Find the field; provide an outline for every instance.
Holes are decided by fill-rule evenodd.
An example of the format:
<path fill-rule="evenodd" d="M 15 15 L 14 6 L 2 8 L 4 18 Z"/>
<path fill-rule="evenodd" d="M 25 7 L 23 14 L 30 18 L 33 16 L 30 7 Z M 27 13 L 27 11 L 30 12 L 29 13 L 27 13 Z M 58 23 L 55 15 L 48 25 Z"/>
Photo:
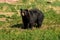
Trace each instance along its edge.
<path fill-rule="evenodd" d="M 30 1 L 26 0 L 18 0 L 14 2 L 3 2 L 3 0 L 0 4 L 0 40 L 60 40 L 60 0 L 28 0 Z M 43 24 L 42 24 L 41 28 L 38 29 L 36 28 L 31 29 L 33 30 L 29 29 L 21 29 L 22 25 L 22 19 L 20 14 L 20 10 L 21 8 L 24 9 L 25 8 L 29 9 L 33 8 L 37 8 L 43 12 L 45 17 L 44 18 Z"/>

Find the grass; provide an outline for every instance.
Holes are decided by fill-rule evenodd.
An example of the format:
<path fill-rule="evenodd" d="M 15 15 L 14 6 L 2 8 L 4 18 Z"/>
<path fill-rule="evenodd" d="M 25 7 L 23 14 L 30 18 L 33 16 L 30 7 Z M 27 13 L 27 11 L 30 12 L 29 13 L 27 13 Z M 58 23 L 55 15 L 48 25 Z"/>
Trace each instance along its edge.
<path fill-rule="evenodd" d="M 55 31 L 52 30 L 40 30 L 40 29 L 35 29 L 35 30 L 22 30 L 22 31 L 21 30 L 18 31 L 18 30 L 15 29 L 9 29 L 7 30 L 7 29 L 2 29 L 0 30 L 1 33 L 0 34 L 1 36 L 0 36 L 0 40 L 59 40 L 60 38 L 59 38 L 59 35 L 60 33 L 58 32 L 58 34 L 57 33 L 55 33 Z M 20 32 L 19 32 L 20 31 Z M 38 33 L 38 34 L 37 34 Z"/>
<path fill-rule="evenodd" d="M 32 2 L 31 0 L 28 1 L 28 0 L 22 0 L 22 4 L 20 3 L 20 0 L 19 0 L 19 2 L 17 2 L 16 4 L 0 3 L 0 11 L 2 11 L 2 12 L 14 12 L 15 14 L 10 17 L 10 16 L 7 16 L 7 15 L 0 15 L 0 18 L 6 18 L 6 21 L 3 22 L 3 21 L 0 21 L 0 40 L 60 40 L 60 14 L 57 14 L 55 10 L 53 10 L 53 8 L 50 8 L 48 7 L 50 5 L 55 7 L 55 6 L 58 6 L 59 7 L 60 6 L 59 4 L 60 4 L 58 1 L 56 1 L 50 4 L 46 3 L 47 1 L 44 0 L 36 0 Z M 44 13 L 44 16 L 45 16 L 44 21 L 43 21 L 42 27 L 38 29 L 37 28 L 35 28 L 31 30 L 31 29 L 22 29 L 20 27 L 22 27 L 22 19 L 21 16 L 17 16 L 20 15 L 18 14 L 17 10 L 20 10 L 20 8 L 26 9 L 25 8 L 31 9 L 30 8 L 34 8 L 36 7 L 39 9 Z M 31 3 L 31 4 L 30 4 Z M 21 5 L 20 4 L 21 4 Z M 20 13 L 20 12 L 19 13 Z"/>
<path fill-rule="evenodd" d="M 0 15 L 0 18 L 7 17 L 4 15 Z"/>
<path fill-rule="evenodd" d="M 51 5 L 56 6 L 60 6 L 60 1 L 56 1 L 58 2 L 55 2 Z"/>
<path fill-rule="evenodd" d="M 6 23 L 1 21 L 0 22 L 0 27 L 4 24 Z"/>

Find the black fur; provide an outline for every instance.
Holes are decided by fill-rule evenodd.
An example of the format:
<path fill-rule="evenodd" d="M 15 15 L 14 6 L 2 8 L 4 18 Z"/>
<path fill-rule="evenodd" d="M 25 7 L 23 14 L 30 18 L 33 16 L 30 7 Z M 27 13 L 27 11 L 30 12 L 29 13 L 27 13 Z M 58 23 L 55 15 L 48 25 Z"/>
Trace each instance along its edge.
<path fill-rule="evenodd" d="M 38 9 L 29 9 L 31 10 L 25 9 L 19 9 L 21 10 L 21 14 L 24 26 L 24 29 L 28 28 L 32 28 L 35 24 L 37 28 L 41 27 L 44 17 L 44 14 L 42 13 L 43 12 Z"/>

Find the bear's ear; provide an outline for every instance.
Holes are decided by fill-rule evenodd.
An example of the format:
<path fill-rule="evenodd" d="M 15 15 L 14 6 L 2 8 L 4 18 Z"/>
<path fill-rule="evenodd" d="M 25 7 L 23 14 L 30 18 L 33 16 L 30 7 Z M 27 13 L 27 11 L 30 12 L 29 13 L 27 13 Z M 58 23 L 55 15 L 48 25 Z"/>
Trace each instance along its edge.
<path fill-rule="evenodd" d="M 20 9 L 20 12 L 22 16 L 24 16 L 23 9 Z"/>
<path fill-rule="evenodd" d="M 21 8 L 20 10 L 22 10 Z"/>
<path fill-rule="evenodd" d="M 20 9 L 21 14 L 22 13 L 22 9 Z"/>

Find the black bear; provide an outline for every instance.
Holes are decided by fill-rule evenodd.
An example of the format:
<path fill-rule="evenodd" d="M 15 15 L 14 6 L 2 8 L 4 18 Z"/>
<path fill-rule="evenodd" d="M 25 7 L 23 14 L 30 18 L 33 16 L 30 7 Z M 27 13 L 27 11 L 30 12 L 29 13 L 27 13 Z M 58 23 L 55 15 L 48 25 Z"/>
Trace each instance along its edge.
<path fill-rule="evenodd" d="M 29 9 L 31 10 L 25 9 L 20 9 L 23 22 L 24 28 L 24 29 L 28 28 L 32 28 L 35 24 L 37 28 L 41 27 L 44 17 L 44 14 L 42 13 L 43 12 L 36 8 L 34 9 Z"/>

